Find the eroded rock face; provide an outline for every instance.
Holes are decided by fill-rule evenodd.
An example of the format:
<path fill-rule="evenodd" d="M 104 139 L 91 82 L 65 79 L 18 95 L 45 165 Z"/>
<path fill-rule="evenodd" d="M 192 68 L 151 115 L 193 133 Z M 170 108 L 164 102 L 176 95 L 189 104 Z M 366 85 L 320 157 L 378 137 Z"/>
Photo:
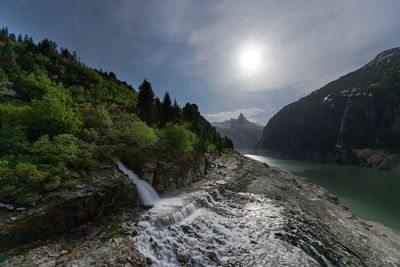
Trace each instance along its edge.
<path fill-rule="evenodd" d="M 207 161 L 207 155 L 198 155 L 182 159 L 158 161 L 159 162 L 146 163 L 138 167 L 132 167 L 132 169 L 136 169 L 140 178 L 148 182 L 160 193 L 168 192 L 183 187 L 201 179 L 205 172 Z"/>
<path fill-rule="evenodd" d="M 126 179 L 114 169 L 110 169 L 102 174 L 102 186 L 97 186 L 86 184 L 78 186 L 77 188 L 61 196 L 46 200 L 36 206 L 26 210 L 18 210 L 11 212 L 3 213 L 0 219 L 0 251 L 4 250 L 34 241 L 47 239 L 70 230 L 77 226 L 96 219 L 108 213 L 111 213 L 121 207 L 130 205 L 134 206 L 139 204 L 135 186 L 127 179 Z"/>
<path fill-rule="evenodd" d="M 76 227 L 114 212 L 120 208 L 128 206 L 141 206 L 135 185 L 114 166 L 107 166 L 107 168 L 96 173 L 89 174 L 90 184 L 83 184 L 59 197 L 49 199 L 27 210 L 16 209 L 0 202 L 0 247 L 0 251 L 38 240 L 44 240 L 66 232 Z M 206 170 L 206 158 L 203 154 L 198 156 L 179 161 L 169 162 L 147 163 L 143 165 L 140 174 L 141 178 L 149 182 L 161 193 L 183 187 L 201 179 Z"/>
<path fill-rule="evenodd" d="M 375 166 L 379 167 L 382 164 L 375 164 L 373 159 L 368 160 L 364 157 L 360 157 L 354 150 L 370 149 L 376 151 L 372 154 L 377 154 L 377 151 L 384 150 L 387 158 L 400 151 L 400 48 L 395 48 L 382 53 L 363 68 L 346 75 L 303 98 L 285 107 L 270 120 L 264 130 L 263 135 L 257 147 L 261 150 L 265 150 L 274 156 L 285 158 Z"/>

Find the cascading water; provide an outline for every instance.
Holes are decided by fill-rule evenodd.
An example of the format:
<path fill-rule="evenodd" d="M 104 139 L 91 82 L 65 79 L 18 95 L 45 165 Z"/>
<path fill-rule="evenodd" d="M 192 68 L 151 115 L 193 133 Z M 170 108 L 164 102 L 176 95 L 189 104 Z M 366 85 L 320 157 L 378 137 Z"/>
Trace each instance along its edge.
<path fill-rule="evenodd" d="M 319 266 L 320 264 L 300 249 L 275 237 L 274 233 L 284 231 L 285 220 L 282 214 L 282 208 L 274 205 L 271 200 L 259 195 L 248 193 L 236 193 L 225 190 L 221 195 L 218 190 L 211 190 L 218 182 L 211 186 L 206 184 L 196 191 L 182 194 L 177 197 L 160 199 L 158 195 L 148 183 L 140 179 L 120 162 L 116 161 L 120 169 L 131 178 L 136 185 L 143 203 L 152 207 L 139 218 L 138 225 L 130 224 L 134 234 L 130 237 L 134 245 L 147 259 L 148 264 L 158 267 L 193 266 L 249 266 Z"/>
<path fill-rule="evenodd" d="M 158 194 L 150 184 L 145 181 L 140 179 L 136 174 L 125 166 L 121 161 L 117 160 L 116 159 L 116 163 L 121 171 L 127 175 L 133 182 L 136 186 L 138 190 L 140 197 L 141 200 L 144 206 L 151 207 L 155 205 L 160 199 L 160 198 Z"/>

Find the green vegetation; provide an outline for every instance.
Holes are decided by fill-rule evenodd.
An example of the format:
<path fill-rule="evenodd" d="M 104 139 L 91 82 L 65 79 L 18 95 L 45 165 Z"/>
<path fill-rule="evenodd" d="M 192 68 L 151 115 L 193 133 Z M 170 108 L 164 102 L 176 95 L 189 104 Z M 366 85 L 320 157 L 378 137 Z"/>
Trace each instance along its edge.
<path fill-rule="evenodd" d="M 114 224 L 109 225 L 104 234 L 101 238 L 104 240 L 107 240 L 112 238 L 124 236 L 126 235 L 126 231 L 118 224 L 116 223 L 112 223 Z"/>
<path fill-rule="evenodd" d="M 80 62 L 76 53 L 63 48 L 59 49 L 55 43 L 46 39 L 36 44 L 27 36 L 23 37 L 10 34 L 4 27 L 0 31 L 0 202 L 24 206 L 43 200 L 50 195 L 54 196 L 85 181 L 85 173 L 97 168 L 102 162 L 109 162 L 115 158 L 138 162 L 156 161 L 162 159 L 176 159 L 201 153 L 232 148 L 230 140 L 219 136 L 216 131 L 200 114 L 196 105 L 188 103 L 182 108 L 166 93 L 162 101 L 154 95 L 151 84 L 145 79 L 137 92 L 127 83 L 117 79 L 114 73 L 93 69 Z"/>

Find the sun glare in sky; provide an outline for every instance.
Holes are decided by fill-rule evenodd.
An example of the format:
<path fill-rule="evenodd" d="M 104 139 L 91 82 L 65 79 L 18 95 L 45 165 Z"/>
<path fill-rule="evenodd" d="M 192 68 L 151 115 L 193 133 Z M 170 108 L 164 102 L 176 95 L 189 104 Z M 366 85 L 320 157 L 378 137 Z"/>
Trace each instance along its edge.
<path fill-rule="evenodd" d="M 253 45 L 248 45 L 244 47 L 240 50 L 239 57 L 239 65 L 244 75 L 249 76 L 256 74 L 261 71 L 264 65 L 264 52 L 262 47 L 261 46 Z"/>

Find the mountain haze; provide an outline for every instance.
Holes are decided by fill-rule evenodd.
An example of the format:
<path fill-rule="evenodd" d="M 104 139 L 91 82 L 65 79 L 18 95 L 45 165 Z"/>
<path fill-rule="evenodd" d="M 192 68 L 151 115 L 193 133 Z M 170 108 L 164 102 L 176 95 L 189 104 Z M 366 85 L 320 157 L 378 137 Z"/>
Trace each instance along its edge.
<path fill-rule="evenodd" d="M 237 119 L 231 119 L 226 121 L 220 122 L 215 122 L 212 124 L 217 130 L 221 136 L 225 136 L 232 140 L 236 149 L 252 149 L 256 145 L 260 138 L 262 133 L 263 127 L 255 123 L 248 121 L 242 113 L 241 113 Z"/>

